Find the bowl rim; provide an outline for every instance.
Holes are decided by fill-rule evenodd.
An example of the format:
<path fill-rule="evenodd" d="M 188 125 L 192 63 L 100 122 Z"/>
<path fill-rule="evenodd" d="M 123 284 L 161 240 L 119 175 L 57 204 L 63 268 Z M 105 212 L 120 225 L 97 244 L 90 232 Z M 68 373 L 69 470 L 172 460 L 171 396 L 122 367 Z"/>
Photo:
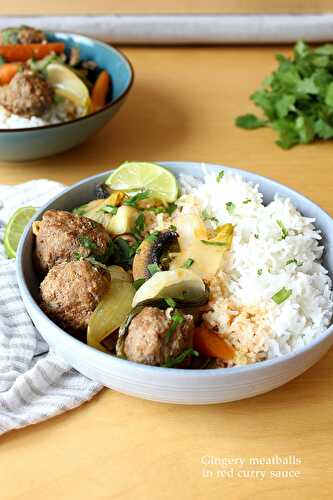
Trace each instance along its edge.
<path fill-rule="evenodd" d="M 87 41 L 91 41 L 106 48 L 112 52 L 116 53 L 128 67 L 130 78 L 128 83 L 118 97 L 114 100 L 112 100 L 100 109 L 92 112 L 84 116 L 69 121 L 46 125 L 38 126 L 37 127 L 17 128 L 8 129 L 0 127 L 0 134 L 20 133 L 18 132 L 25 133 L 53 129 L 59 127 L 68 126 L 75 123 L 91 119 L 96 116 L 104 113 L 125 98 L 130 91 L 133 85 L 135 77 L 134 67 L 126 55 L 120 49 L 94 38 L 85 36 L 77 33 L 45 30 L 45 32 L 56 36 L 61 35 L 68 37 L 72 36 Z"/>
<path fill-rule="evenodd" d="M 77 339 L 61 328 L 44 313 L 32 295 L 24 278 L 23 261 L 23 254 L 33 221 L 37 219 L 53 203 L 60 197 L 93 180 L 100 181 L 101 177 L 106 176 L 115 169 L 111 169 L 83 179 L 69 186 L 53 197 L 39 209 L 26 228 L 21 238 L 17 252 L 16 263 L 16 274 L 21 297 L 26 299 L 36 314 L 42 317 L 49 327 L 66 341 L 71 342 L 84 354 L 94 356 L 97 363 L 104 361 L 111 363 L 116 370 L 124 370 L 122 374 L 133 374 L 137 372 L 168 377 L 174 377 L 179 380 L 187 380 L 194 377 L 216 379 L 233 375 L 250 373 L 287 364 L 293 359 L 299 358 L 332 335 L 333 331 L 333 323 L 316 337 L 308 344 L 286 354 L 259 362 L 242 366 L 219 369 L 173 369 L 162 367 L 146 365 L 119 358 L 91 347 Z M 313 201 L 292 188 L 273 179 L 242 169 L 225 165 L 212 163 L 184 161 L 154 161 L 158 164 L 167 168 L 171 167 L 177 170 L 180 167 L 189 166 L 204 167 L 220 169 L 222 168 L 245 177 L 250 176 L 249 181 L 260 185 L 262 181 L 267 182 L 276 189 L 282 188 L 290 194 L 320 210 L 323 217 L 333 224 L 333 219 L 326 211 Z"/>

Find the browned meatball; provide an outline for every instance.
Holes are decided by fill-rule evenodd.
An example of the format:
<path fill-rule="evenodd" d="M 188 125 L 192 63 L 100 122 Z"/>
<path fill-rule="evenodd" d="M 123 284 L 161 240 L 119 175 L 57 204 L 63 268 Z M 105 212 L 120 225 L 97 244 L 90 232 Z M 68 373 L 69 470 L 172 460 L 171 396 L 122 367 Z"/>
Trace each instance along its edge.
<path fill-rule="evenodd" d="M 40 286 L 42 302 L 41 306 L 46 313 L 65 328 L 72 330 L 83 330 L 87 327 L 90 316 L 109 287 L 110 279 L 110 274 L 100 269 L 93 266 L 90 262 L 84 261 L 71 261 L 73 262 L 59 264 L 53 267 L 42 282 Z"/>
<path fill-rule="evenodd" d="M 0 31 L 0 44 L 2 45 L 23 44 L 42 43 L 47 41 L 46 35 L 41 31 L 28 26 L 21 26 L 17 28 L 5 28 Z"/>
<path fill-rule="evenodd" d="M 43 31 L 27 26 L 22 26 L 19 28 L 18 37 L 18 43 L 23 44 L 43 43 L 47 41 L 46 36 L 43 32 Z"/>
<path fill-rule="evenodd" d="M 194 324 L 192 315 L 185 315 L 183 323 L 177 326 L 168 343 L 165 337 L 172 324 L 170 317 L 169 310 L 161 310 L 155 307 L 145 307 L 142 311 L 133 318 L 129 327 L 127 336 L 125 340 L 124 352 L 128 360 L 151 365 L 163 365 L 170 359 L 179 355 L 192 346 Z M 187 366 L 190 361 L 188 357 L 179 367 Z"/>
<path fill-rule="evenodd" d="M 102 225 L 86 217 L 74 215 L 69 212 L 57 210 L 48 210 L 43 215 L 42 220 L 33 224 L 33 231 L 36 236 L 35 261 L 37 269 L 43 273 L 45 273 L 55 265 L 64 262 L 68 262 L 83 257 L 87 257 L 92 255 L 102 260 L 107 259 L 111 243 L 111 238 Z"/>
<path fill-rule="evenodd" d="M 25 72 L 17 73 L 12 79 L 9 84 L 0 87 L 0 104 L 4 106 L 6 109 L 15 114 L 26 117 L 39 116 L 43 115 L 48 108 L 52 105 L 53 92 L 51 88 L 45 80 L 35 75 L 32 72 L 26 71 Z"/>

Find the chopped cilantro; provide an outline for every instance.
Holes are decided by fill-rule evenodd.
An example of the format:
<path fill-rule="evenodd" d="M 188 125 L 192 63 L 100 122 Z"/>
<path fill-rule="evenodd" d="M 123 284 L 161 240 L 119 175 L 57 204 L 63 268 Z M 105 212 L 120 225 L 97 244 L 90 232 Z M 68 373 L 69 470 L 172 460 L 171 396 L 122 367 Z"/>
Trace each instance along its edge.
<path fill-rule="evenodd" d="M 145 217 L 143 212 L 141 212 L 136 219 L 135 222 L 134 234 L 136 238 L 142 239 L 141 234 L 144 228 L 145 224 Z"/>
<path fill-rule="evenodd" d="M 79 252 L 74 252 L 73 255 L 74 260 L 80 261 L 79 260 L 83 259 L 83 257 L 81 253 Z"/>
<path fill-rule="evenodd" d="M 78 238 L 79 241 L 81 246 L 87 249 L 92 250 L 97 250 L 98 248 L 98 247 L 95 242 L 93 242 L 89 236 L 85 235 L 79 235 Z"/>
<path fill-rule="evenodd" d="M 180 311 L 176 310 L 172 314 L 171 318 L 172 322 L 170 327 L 166 333 L 165 336 L 164 340 L 167 345 L 172 339 L 173 335 L 176 330 L 178 326 L 182 325 L 185 319 L 183 315 Z M 173 303 L 175 302 L 171 299 Z"/>
<path fill-rule="evenodd" d="M 126 239 L 120 236 L 113 240 L 113 263 L 122 267 L 127 271 L 132 265 L 134 256 L 135 256 L 139 244 L 138 242 L 134 244 L 130 245 Z"/>
<path fill-rule="evenodd" d="M 89 204 L 85 204 L 79 207 L 74 208 L 72 211 L 73 214 L 76 215 L 80 216 L 84 215 L 87 211 L 87 205 Z"/>
<path fill-rule="evenodd" d="M 174 299 L 168 297 L 164 299 L 164 300 L 169 307 L 175 308 L 176 306 L 176 301 L 175 303 Z"/>
<path fill-rule="evenodd" d="M 154 231 L 148 235 L 145 239 L 150 242 L 156 242 L 160 233 L 159 231 Z"/>
<path fill-rule="evenodd" d="M 145 278 L 140 278 L 138 279 L 133 282 L 133 285 L 136 291 L 137 290 L 145 283 L 145 280 L 146 282 Z"/>
<path fill-rule="evenodd" d="M 289 234 L 288 231 L 281 220 L 278 220 L 276 221 L 278 225 L 281 229 L 281 235 L 280 240 L 284 240 L 288 235 Z"/>
<path fill-rule="evenodd" d="M 258 269 L 257 271 L 257 275 L 260 276 L 262 275 L 263 270 L 262 269 Z"/>
<path fill-rule="evenodd" d="M 162 367 L 171 368 L 180 364 L 184 361 L 187 357 L 192 355 L 198 357 L 199 353 L 192 348 L 188 348 L 179 355 L 178 356 L 173 358 L 171 357 L 168 358 L 165 364 L 162 365 Z"/>
<path fill-rule="evenodd" d="M 276 142 L 282 149 L 288 149 L 298 144 L 308 144 L 318 138 L 326 140 L 333 138 L 333 118 L 332 114 L 333 102 L 333 44 L 322 45 L 316 48 L 310 48 L 304 41 L 299 41 L 294 45 L 293 57 L 288 58 L 280 54 L 276 56 L 278 66 L 268 78 L 263 82 L 263 86 L 251 95 L 251 100 L 262 110 L 264 117 L 260 119 L 251 114 L 241 116 L 236 119 L 236 126 L 246 129 L 252 129 L 268 126 L 277 132 L 279 136 Z"/>
<path fill-rule="evenodd" d="M 200 240 L 203 244 L 207 245 L 216 246 L 226 246 L 227 244 L 226 242 L 214 241 L 204 240 Z"/>
<path fill-rule="evenodd" d="M 216 181 L 219 183 L 221 181 L 224 175 L 224 170 L 222 170 L 217 174 Z"/>
<path fill-rule="evenodd" d="M 123 202 L 123 205 L 129 206 L 136 207 L 138 202 L 145 199 L 149 198 L 150 194 L 151 193 L 147 190 L 145 191 L 143 191 L 129 198 Z"/>
<path fill-rule="evenodd" d="M 183 268 L 187 268 L 187 269 L 191 267 L 193 265 L 194 261 L 192 258 L 188 258 L 184 263 L 182 266 Z"/>
<path fill-rule="evenodd" d="M 166 210 L 169 216 L 171 216 L 174 211 L 175 211 L 177 207 L 176 204 L 172 203 L 171 203 L 167 206 Z"/>
<path fill-rule="evenodd" d="M 226 204 L 226 208 L 229 214 L 231 215 L 235 212 L 236 206 L 233 202 L 227 202 Z"/>
<path fill-rule="evenodd" d="M 251 202 L 253 200 L 249 199 L 247 199 L 243 201 L 243 204 L 247 204 Z"/>
<path fill-rule="evenodd" d="M 292 291 L 291 289 L 287 289 L 284 287 L 281 289 L 272 296 L 272 300 L 278 305 L 282 303 L 286 300 L 292 295 Z"/>
<path fill-rule="evenodd" d="M 303 265 L 303 262 L 298 262 L 296 258 L 292 258 L 292 259 L 287 260 L 286 265 L 285 263 L 286 266 L 292 264 L 294 264 L 299 267 Z"/>
<path fill-rule="evenodd" d="M 117 214 L 118 208 L 117 206 L 111 205 L 104 205 L 98 210 L 101 212 L 107 213 L 113 215 L 113 216 Z"/>
<path fill-rule="evenodd" d="M 147 267 L 151 275 L 154 275 L 156 273 L 161 271 L 161 270 L 157 263 L 151 263 L 153 264 L 148 264 Z"/>

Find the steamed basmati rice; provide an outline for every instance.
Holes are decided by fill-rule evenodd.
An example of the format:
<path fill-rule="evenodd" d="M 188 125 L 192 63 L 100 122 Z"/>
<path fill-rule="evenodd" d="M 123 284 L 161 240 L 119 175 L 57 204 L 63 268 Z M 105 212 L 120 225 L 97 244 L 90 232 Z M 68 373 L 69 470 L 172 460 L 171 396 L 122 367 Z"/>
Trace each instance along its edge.
<path fill-rule="evenodd" d="M 210 311 L 204 315 L 204 320 L 232 343 L 237 353 L 236 364 L 249 363 L 282 355 L 308 343 L 327 328 L 331 321 L 333 306 L 331 281 L 326 270 L 320 262 L 323 252 L 320 233 L 314 226 L 314 219 L 303 217 L 289 199 L 276 196 L 272 202 L 265 206 L 259 189 L 236 174 L 225 172 L 220 182 L 215 174 L 205 172 L 204 183 L 185 175 L 181 179 L 184 194 L 179 201 L 183 207 L 189 198 L 194 199 L 201 209 L 217 219 L 219 224 L 232 223 L 234 227 L 233 243 L 211 285 Z M 278 305 L 271 297 L 285 287 L 292 294 Z"/>

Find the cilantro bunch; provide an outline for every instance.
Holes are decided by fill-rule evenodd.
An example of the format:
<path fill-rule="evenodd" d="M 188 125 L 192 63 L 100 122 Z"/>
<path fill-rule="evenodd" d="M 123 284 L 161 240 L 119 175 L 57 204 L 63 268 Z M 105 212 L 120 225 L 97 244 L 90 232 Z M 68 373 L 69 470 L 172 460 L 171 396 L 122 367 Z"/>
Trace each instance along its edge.
<path fill-rule="evenodd" d="M 240 115 L 236 120 L 236 126 L 246 129 L 255 129 L 261 127 L 269 126 L 279 134 L 279 139 L 275 142 L 284 149 L 288 149 L 298 144 L 308 144 L 317 138 L 326 140 L 333 137 L 333 44 L 326 44 L 312 50 L 304 41 L 299 41 L 294 47 L 293 56 L 290 60 L 279 53 L 276 57 L 279 64 L 276 70 L 264 80 L 263 87 L 252 94 L 250 99 L 264 112 L 265 118 L 261 119 L 252 114 Z"/>

